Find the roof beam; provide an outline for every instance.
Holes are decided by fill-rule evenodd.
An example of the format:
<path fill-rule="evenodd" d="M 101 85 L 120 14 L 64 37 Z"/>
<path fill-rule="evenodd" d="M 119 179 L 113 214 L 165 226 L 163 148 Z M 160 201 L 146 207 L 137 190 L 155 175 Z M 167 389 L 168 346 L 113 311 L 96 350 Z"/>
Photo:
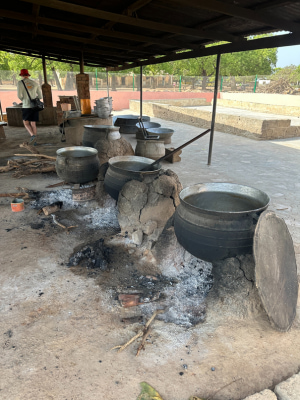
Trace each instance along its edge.
<path fill-rule="evenodd" d="M 65 2 L 57 0 L 20 0 L 20 1 L 34 4 L 68 12 L 106 20 L 128 25 L 139 27 L 144 29 L 157 30 L 161 32 L 166 32 L 199 38 L 206 38 L 219 41 L 224 40 L 232 42 L 239 41 L 241 40 L 237 37 L 222 31 L 222 34 L 212 31 L 208 32 L 190 28 L 168 24 L 137 18 L 122 15 L 101 10 Z"/>
<path fill-rule="evenodd" d="M 137 47 L 128 46 L 121 44 L 113 43 L 97 40 L 92 40 L 85 38 L 80 37 L 71 35 L 63 34 L 42 30 L 37 29 L 35 32 L 35 36 L 40 35 L 48 37 L 52 37 L 83 43 L 90 43 L 88 44 L 111 48 L 132 51 L 137 53 L 148 53 L 142 50 L 137 50 Z M 10 30 L 30 33 L 33 31 L 28 27 L 23 27 L 19 25 L 8 24 L 2 23 L 1 25 L 1 29 L 6 30 Z M 144 54 L 140 54 L 141 57 Z"/>
<path fill-rule="evenodd" d="M 185 6 L 193 7 L 197 9 L 203 9 L 227 15 L 261 23 L 266 25 L 295 33 L 300 33 L 300 24 L 273 16 L 271 16 L 246 8 L 239 7 L 235 5 L 215 0 L 169 0 L 181 3 Z"/>
<path fill-rule="evenodd" d="M 37 20 L 31 15 L 16 12 L 2 9 L 0 9 L 0 15 L 5 18 L 13 19 L 23 21 L 35 23 L 37 21 L 39 25 L 44 25 L 61 28 L 63 26 L 64 29 L 84 32 L 97 35 L 98 36 L 112 37 L 113 38 L 155 44 L 162 46 L 169 46 L 196 49 L 200 46 L 191 44 L 177 40 L 168 40 L 141 35 L 137 35 L 123 32 L 114 31 L 82 25 L 81 24 L 73 23 L 41 17 L 38 17 Z"/>
<path fill-rule="evenodd" d="M 193 58 L 221 54 L 245 51 L 267 48 L 272 48 L 276 47 L 297 45 L 300 44 L 300 35 L 290 34 L 286 34 L 286 35 L 266 37 L 258 39 L 248 40 L 242 43 L 233 43 L 207 47 L 200 50 L 174 54 L 170 56 L 156 58 L 152 57 L 147 60 L 133 63 L 126 63 L 120 67 L 107 68 L 112 71 L 117 71 L 129 69 L 144 65 L 157 64 L 166 62 Z"/>

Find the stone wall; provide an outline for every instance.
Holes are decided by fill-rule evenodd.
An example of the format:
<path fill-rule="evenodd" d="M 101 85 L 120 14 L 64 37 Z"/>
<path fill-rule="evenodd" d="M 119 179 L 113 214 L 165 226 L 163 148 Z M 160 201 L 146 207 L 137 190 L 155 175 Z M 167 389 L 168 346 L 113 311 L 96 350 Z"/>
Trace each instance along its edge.
<path fill-rule="evenodd" d="M 215 130 L 226 133 L 247 137 L 258 140 L 280 139 L 300 136 L 300 126 L 291 126 L 291 119 L 266 119 L 258 115 L 254 118 L 248 116 L 232 115 L 228 113 L 216 113 L 216 119 Z M 211 124 L 212 112 L 208 110 L 191 109 L 184 107 L 175 106 L 168 104 L 148 101 L 143 103 L 143 114 L 163 119 L 191 125 L 206 129 L 210 128 Z M 135 100 L 130 100 L 130 109 L 135 112 L 139 112 L 139 101 Z"/>

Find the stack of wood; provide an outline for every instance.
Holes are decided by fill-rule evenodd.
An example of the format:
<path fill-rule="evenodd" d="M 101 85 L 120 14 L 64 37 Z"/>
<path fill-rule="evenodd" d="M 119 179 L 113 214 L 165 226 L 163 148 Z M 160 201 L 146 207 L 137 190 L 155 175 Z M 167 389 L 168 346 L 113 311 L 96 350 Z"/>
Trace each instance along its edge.
<path fill-rule="evenodd" d="M 282 78 L 265 85 L 259 85 L 257 89 L 258 89 L 257 92 L 265 93 L 284 94 L 294 94 L 298 93 L 298 91 L 294 89 L 286 79 Z"/>
<path fill-rule="evenodd" d="M 7 165 L 0 168 L 0 172 L 8 172 L 14 170 L 13 177 L 19 178 L 30 175 L 35 173 L 48 172 L 56 172 L 55 163 L 56 157 L 39 154 L 38 150 L 31 146 L 26 143 L 24 143 L 19 146 L 25 148 L 31 152 L 31 154 L 15 154 L 15 156 L 22 157 L 26 158 L 22 158 L 13 160 L 8 160 Z"/>

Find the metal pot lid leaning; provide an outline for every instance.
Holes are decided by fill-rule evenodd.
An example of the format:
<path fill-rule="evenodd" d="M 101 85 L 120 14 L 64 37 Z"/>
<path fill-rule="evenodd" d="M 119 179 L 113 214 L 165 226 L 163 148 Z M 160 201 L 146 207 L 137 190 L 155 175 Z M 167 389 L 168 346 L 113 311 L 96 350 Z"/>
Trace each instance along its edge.
<path fill-rule="evenodd" d="M 263 305 L 272 326 L 277 330 L 284 332 L 289 330 L 295 318 L 298 294 L 297 266 L 296 261 L 293 242 L 289 231 L 283 219 L 279 218 L 273 211 L 264 211 L 259 218 L 254 235 L 254 241 L 253 245 L 255 265 L 255 275 L 256 285 Z"/>

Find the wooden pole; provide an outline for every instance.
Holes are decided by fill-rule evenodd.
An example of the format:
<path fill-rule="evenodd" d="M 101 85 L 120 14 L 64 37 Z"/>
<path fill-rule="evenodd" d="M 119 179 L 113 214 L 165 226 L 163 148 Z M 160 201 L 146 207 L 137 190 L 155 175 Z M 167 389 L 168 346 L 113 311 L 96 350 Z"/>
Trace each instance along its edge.
<path fill-rule="evenodd" d="M 84 74 L 84 63 L 83 52 L 81 52 L 80 63 L 80 74 Z"/>
<path fill-rule="evenodd" d="M 49 83 L 47 81 L 47 77 L 46 62 L 45 57 L 43 54 L 42 58 L 43 72 L 44 78 L 44 82 L 45 84 Z"/>

